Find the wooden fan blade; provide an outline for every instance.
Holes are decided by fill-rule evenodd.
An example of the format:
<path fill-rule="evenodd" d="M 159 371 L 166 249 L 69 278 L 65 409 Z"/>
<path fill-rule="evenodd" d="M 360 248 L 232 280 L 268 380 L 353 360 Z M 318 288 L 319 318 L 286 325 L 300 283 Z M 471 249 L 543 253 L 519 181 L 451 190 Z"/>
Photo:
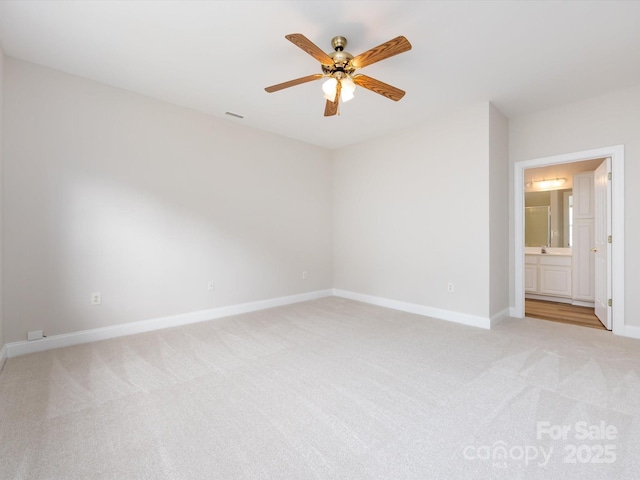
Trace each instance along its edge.
<path fill-rule="evenodd" d="M 329 116 L 333 116 L 337 114 L 338 110 L 338 104 L 329 100 L 326 101 L 326 102 L 324 114 L 325 117 Z"/>
<path fill-rule="evenodd" d="M 307 38 L 303 35 L 299 33 L 286 35 L 285 38 L 287 39 L 306 52 L 320 62 L 321 64 L 331 66 L 334 64 L 333 59 L 312 42 Z"/>
<path fill-rule="evenodd" d="M 365 75 L 360 74 L 353 77 L 353 81 L 355 84 L 391 99 L 391 100 L 398 101 L 404 96 L 406 92 L 400 89 Z"/>
<path fill-rule="evenodd" d="M 286 88 L 316 80 L 323 77 L 323 74 L 314 74 L 307 76 L 292 80 L 265 88 L 266 92 L 272 93 Z"/>
<path fill-rule="evenodd" d="M 341 92 L 341 84 L 342 83 L 338 82 L 336 88 L 336 93 L 334 101 L 327 100 L 325 108 L 324 116 L 333 116 L 338 114 L 340 94 Z"/>
<path fill-rule="evenodd" d="M 391 40 L 358 55 L 351 60 L 351 65 L 355 68 L 362 68 L 382 60 L 410 50 L 412 47 L 408 40 L 403 36 L 399 36 Z"/>

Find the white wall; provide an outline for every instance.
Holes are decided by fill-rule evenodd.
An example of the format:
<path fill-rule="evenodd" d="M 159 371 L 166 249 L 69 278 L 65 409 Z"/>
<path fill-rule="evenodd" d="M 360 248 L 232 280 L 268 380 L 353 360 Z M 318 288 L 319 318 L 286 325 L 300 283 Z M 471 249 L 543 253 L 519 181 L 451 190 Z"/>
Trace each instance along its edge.
<path fill-rule="evenodd" d="M 3 143 L 3 124 L 4 70 L 4 64 L 5 58 L 1 45 L 0 48 L 0 351 L 5 344 L 4 325 L 4 310 L 3 287 L 3 213 L 3 198 L 4 194 L 3 175 L 4 154 Z M 0 369 L 2 366 L 2 355 L 0 352 Z"/>
<path fill-rule="evenodd" d="M 41 329 L 52 335 L 323 289 L 332 287 L 331 158 L 327 150 L 244 127 L 239 121 L 218 119 L 149 98 L 6 57 L 5 62 L 5 193 L 5 341 L 25 340 L 27 331 Z M 103 306 L 90 307 L 90 293 L 101 291 Z M 207 291 L 207 280 L 216 280 L 216 292 Z M 301 271 L 309 271 L 309 279 L 302 281 Z"/>
<path fill-rule="evenodd" d="M 640 204 L 640 191 L 637 187 L 640 181 L 640 86 L 631 88 L 529 115 L 510 119 L 510 164 L 519 161 L 575 152 L 621 144 L 625 145 L 625 265 L 625 321 L 627 325 L 640 326 L 640 297 L 636 294 L 640 287 L 640 270 L 633 267 L 640 264 L 640 251 L 635 247 L 640 244 L 640 219 L 635 208 Z M 510 268 L 511 282 L 511 306 L 515 301 L 513 287 L 514 267 L 512 259 Z M 511 227 L 513 231 L 514 212 L 512 207 L 510 211 Z M 510 258 L 513 259 L 513 237 L 510 242 Z M 513 183 L 513 168 L 511 168 L 509 185 Z"/>
<path fill-rule="evenodd" d="M 619 144 L 626 144 L 626 205 L 638 205 L 640 194 L 633 186 L 640 178 L 640 87 L 509 120 L 489 103 L 471 105 L 436 121 L 331 153 L 323 149 L 244 127 L 238 120 L 227 121 L 13 59 L 0 57 L 4 95 L 3 160 L 4 236 L 4 308 L 0 310 L 0 344 L 24 339 L 27 331 L 41 329 L 52 335 L 334 287 L 339 289 L 482 317 L 497 315 L 513 300 L 513 238 L 512 177 L 506 170 L 516 161 Z M 626 270 L 626 323 L 640 325 L 632 313 L 638 311 L 640 300 L 633 295 L 640 282 L 638 270 Z M 640 222 L 627 207 L 625 244 L 636 245 L 640 242 Z M 103 293 L 103 306 L 91 308 L 88 295 L 95 290 Z M 638 264 L 638 252 L 627 247 L 627 265 Z M 207 280 L 216 280 L 216 292 L 206 291 Z M 455 283 L 455 292 L 447 293 L 447 282 Z M 309 280 L 301 280 L 301 271 L 309 271 Z"/>
<path fill-rule="evenodd" d="M 509 230 L 509 160 L 508 156 L 509 134 L 508 119 L 491 103 L 489 114 L 489 179 L 488 183 L 489 193 L 489 216 L 490 288 L 490 316 L 502 314 L 509 306 L 509 259 L 508 252 L 510 231 Z"/>
<path fill-rule="evenodd" d="M 481 103 L 453 113 L 446 118 L 338 151 L 334 154 L 334 285 L 338 289 L 487 318 L 502 302 L 498 296 L 490 307 L 490 215 L 489 208 L 501 195 L 489 196 L 489 103 Z M 508 259 L 506 250 L 502 262 L 504 274 L 497 273 L 495 279 L 496 286 L 502 274 L 506 285 Z M 507 163 L 503 153 L 497 156 L 491 170 L 502 162 L 506 181 Z M 503 218 L 494 221 L 507 231 L 507 217 L 505 209 Z M 501 118 L 494 128 L 503 130 L 501 136 L 506 137 L 506 125 Z M 454 282 L 455 293 L 447 293 L 447 282 Z M 506 297 L 502 308 L 507 307 Z"/>

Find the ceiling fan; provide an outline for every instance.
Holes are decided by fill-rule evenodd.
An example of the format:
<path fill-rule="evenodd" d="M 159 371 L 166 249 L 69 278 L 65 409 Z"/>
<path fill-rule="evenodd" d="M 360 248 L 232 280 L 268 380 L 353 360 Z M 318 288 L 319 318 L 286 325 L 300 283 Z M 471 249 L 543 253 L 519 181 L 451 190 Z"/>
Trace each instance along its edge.
<path fill-rule="evenodd" d="M 294 86 L 323 78 L 328 79 L 323 85 L 324 96 L 326 100 L 324 115 L 329 116 L 339 114 L 339 100 L 345 102 L 353 98 L 353 93 L 357 85 L 398 102 L 405 94 L 405 91 L 365 75 L 354 73 L 359 69 L 409 50 L 413 47 L 404 36 L 399 36 L 376 47 L 366 51 L 355 57 L 344 50 L 347 44 L 346 38 L 338 35 L 332 39 L 331 44 L 334 51 L 327 54 L 302 34 L 296 33 L 284 36 L 290 41 L 320 62 L 322 73 L 310 75 L 278 84 L 265 88 L 267 92 L 271 93 Z"/>

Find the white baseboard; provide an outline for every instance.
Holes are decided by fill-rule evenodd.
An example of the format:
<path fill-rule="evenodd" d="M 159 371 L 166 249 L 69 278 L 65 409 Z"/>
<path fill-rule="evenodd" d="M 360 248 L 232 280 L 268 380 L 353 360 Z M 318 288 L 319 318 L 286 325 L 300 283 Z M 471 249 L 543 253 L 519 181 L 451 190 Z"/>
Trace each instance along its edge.
<path fill-rule="evenodd" d="M 6 345 L 3 345 L 0 349 L 0 371 L 1 371 L 4 365 L 7 358 L 7 349 Z"/>
<path fill-rule="evenodd" d="M 332 296 L 333 290 L 321 290 L 312 292 L 217 308 L 139 321 L 118 325 L 51 336 L 35 341 L 20 341 L 7 344 L 0 352 L 2 356 L 6 346 L 6 357 L 10 358 L 21 355 L 118 337 L 157 330 L 231 316 L 286 305 Z"/>
<path fill-rule="evenodd" d="M 486 329 L 491 329 L 491 319 L 487 317 L 483 317 L 416 304 L 403 302 L 359 293 L 338 289 L 334 289 L 332 293 L 336 296 L 375 305 L 434 318 Z"/>
<path fill-rule="evenodd" d="M 580 306 L 590 308 L 595 308 L 595 302 L 579 301 L 577 300 L 570 303 L 574 306 Z"/>
<path fill-rule="evenodd" d="M 532 294 L 526 294 L 525 297 L 526 299 L 530 299 L 548 301 L 559 303 L 571 304 L 574 302 L 571 298 L 565 297 L 559 297 L 546 295 Z"/>
<path fill-rule="evenodd" d="M 489 318 L 399 301 L 338 289 L 329 289 L 264 300 L 169 316 L 65 334 L 51 336 L 35 341 L 21 341 L 6 344 L 0 348 L 0 370 L 8 358 L 26 354 L 140 333 L 210 320 L 327 297 L 332 295 L 393 309 L 453 322 L 485 329 L 489 329 L 508 318 L 515 317 L 515 307 L 507 308 Z M 640 339 L 640 326 L 625 325 L 622 336 Z"/>
<path fill-rule="evenodd" d="M 625 325 L 624 328 L 622 335 L 623 336 L 636 339 L 640 339 L 640 326 Z"/>

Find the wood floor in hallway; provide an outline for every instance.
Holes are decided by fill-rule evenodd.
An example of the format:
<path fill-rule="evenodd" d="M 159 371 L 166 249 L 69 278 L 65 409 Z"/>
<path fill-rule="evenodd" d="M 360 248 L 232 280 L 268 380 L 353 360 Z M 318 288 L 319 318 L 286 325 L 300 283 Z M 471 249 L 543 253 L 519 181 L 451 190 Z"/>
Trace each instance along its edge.
<path fill-rule="evenodd" d="M 575 306 L 570 304 L 561 303 L 530 299 L 525 299 L 525 316 L 535 318 L 568 324 L 604 330 L 606 329 L 596 316 L 593 308 L 579 306 Z"/>

